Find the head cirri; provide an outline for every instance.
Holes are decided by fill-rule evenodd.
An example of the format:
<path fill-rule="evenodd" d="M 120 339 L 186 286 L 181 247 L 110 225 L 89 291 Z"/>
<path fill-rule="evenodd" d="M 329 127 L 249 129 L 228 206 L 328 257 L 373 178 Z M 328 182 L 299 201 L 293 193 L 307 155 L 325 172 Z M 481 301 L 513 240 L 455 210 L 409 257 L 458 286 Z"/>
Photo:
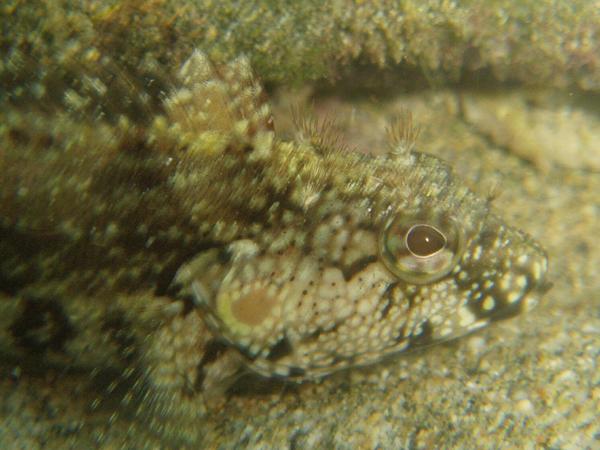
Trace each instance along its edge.
<path fill-rule="evenodd" d="M 510 317 L 534 306 L 547 286 L 544 280 L 548 260 L 542 248 L 529 236 L 509 226 L 489 210 L 489 202 L 473 193 L 436 157 L 412 151 L 413 144 L 400 139 L 392 143 L 393 150 L 383 157 L 366 156 L 337 149 L 331 140 L 319 138 L 320 128 L 313 127 L 302 140 L 286 143 L 270 136 L 268 151 L 261 147 L 260 158 L 252 156 L 252 138 L 245 145 L 255 176 L 272 183 L 255 194 L 260 196 L 260 207 L 236 218 L 236 232 L 228 242 L 217 242 L 181 268 L 175 281 L 187 287 L 204 319 L 216 337 L 239 351 L 246 366 L 259 374 L 301 380 L 316 378 L 347 367 L 374 363 L 390 355 L 464 335 L 499 319 Z"/>

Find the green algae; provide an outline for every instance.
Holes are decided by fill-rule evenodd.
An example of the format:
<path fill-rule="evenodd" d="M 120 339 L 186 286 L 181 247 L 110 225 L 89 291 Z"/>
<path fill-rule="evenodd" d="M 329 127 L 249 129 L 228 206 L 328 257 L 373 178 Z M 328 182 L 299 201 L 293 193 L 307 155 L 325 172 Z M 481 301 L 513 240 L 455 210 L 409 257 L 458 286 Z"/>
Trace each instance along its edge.
<path fill-rule="evenodd" d="M 265 81 L 296 82 L 339 76 L 349 64 L 360 63 L 382 68 L 417 69 L 428 76 L 444 82 L 455 82 L 471 75 L 484 74 L 500 81 L 596 90 L 600 87 L 600 20 L 597 5 L 586 0 L 568 2 L 507 0 L 497 1 L 474 0 L 466 2 L 438 1 L 317 1 L 295 2 L 279 0 L 263 1 L 177 1 L 161 0 L 141 1 L 77 2 L 65 0 L 54 2 L 22 2 L 13 0 L 4 4 L 1 45 L 5 57 L 0 76 L 5 82 L 16 69 L 9 62 L 22 55 L 30 56 L 43 63 L 44 58 L 59 60 L 74 58 L 92 63 L 107 54 L 124 66 L 139 73 L 155 76 L 172 72 L 194 48 L 202 48 L 215 61 L 226 61 L 241 53 L 248 54 L 257 72 Z M 30 74 L 35 69 L 25 64 L 24 68 Z"/>

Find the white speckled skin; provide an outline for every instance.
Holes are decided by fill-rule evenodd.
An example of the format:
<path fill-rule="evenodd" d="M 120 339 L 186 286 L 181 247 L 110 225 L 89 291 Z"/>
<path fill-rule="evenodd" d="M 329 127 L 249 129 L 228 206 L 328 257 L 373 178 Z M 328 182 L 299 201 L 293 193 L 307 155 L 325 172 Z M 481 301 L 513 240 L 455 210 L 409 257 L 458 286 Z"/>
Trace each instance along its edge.
<path fill-rule="evenodd" d="M 0 352 L 46 365 L 90 368 L 94 374 L 117 373 L 117 379 L 107 383 L 110 397 L 123 385 L 124 403 L 133 407 L 144 429 L 196 443 L 197 423 L 245 370 L 293 381 L 311 380 L 348 367 L 373 363 L 389 355 L 459 336 L 534 305 L 545 287 L 546 255 L 530 237 L 509 227 L 489 211 L 489 205 L 466 188 L 440 159 L 412 150 L 414 133 L 407 125 L 392 129 L 389 154 L 376 157 L 341 150 L 326 130 L 308 121 L 296 141 L 282 141 L 274 134 L 271 112 L 245 58 L 216 67 L 200 52 L 194 52 L 160 99 L 153 99 L 109 63 L 92 74 L 112 88 L 88 93 L 78 76 L 62 77 L 64 67 L 48 67 L 48 89 L 56 89 L 56 110 L 9 109 L 0 113 L 1 167 L 3 187 L 0 191 L 0 289 Z M 415 225 L 438 229 L 444 247 L 431 273 L 419 274 L 431 255 L 412 249 L 404 230 Z M 73 92 L 85 99 L 80 110 L 72 106 Z"/>
<path fill-rule="evenodd" d="M 259 176 L 265 177 L 269 171 L 278 175 L 273 187 L 248 199 L 266 213 L 260 230 L 204 253 L 179 271 L 178 282 L 187 287 L 213 333 L 242 354 L 244 365 L 263 375 L 287 377 L 298 380 L 314 378 L 351 366 L 374 363 L 386 356 L 418 346 L 453 338 L 487 325 L 492 320 L 517 314 L 524 305 L 536 301 L 546 270 L 546 256 L 539 246 L 523 233 L 506 226 L 488 210 L 488 204 L 464 187 L 445 164 L 431 156 L 410 151 L 411 142 L 392 142 L 393 151 L 384 157 L 367 157 L 316 144 L 328 141 L 315 139 L 299 143 L 285 143 L 261 137 L 269 146 L 249 149 L 249 161 L 267 161 Z M 455 228 L 461 242 L 449 273 L 431 282 L 419 283 L 404 275 L 382 250 L 389 237 L 388 222 L 414 218 L 420 223 L 444 223 Z M 184 86 L 202 77 L 219 76 L 202 54 L 196 53 L 184 67 Z M 236 63 L 240 74 L 251 73 L 243 61 Z M 267 117 L 263 105 L 251 117 Z M 269 131 L 256 120 L 257 134 Z M 190 110 L 191 118 L 200 113 Z M 181 91 L 172 97 L 175 103 Z"/>

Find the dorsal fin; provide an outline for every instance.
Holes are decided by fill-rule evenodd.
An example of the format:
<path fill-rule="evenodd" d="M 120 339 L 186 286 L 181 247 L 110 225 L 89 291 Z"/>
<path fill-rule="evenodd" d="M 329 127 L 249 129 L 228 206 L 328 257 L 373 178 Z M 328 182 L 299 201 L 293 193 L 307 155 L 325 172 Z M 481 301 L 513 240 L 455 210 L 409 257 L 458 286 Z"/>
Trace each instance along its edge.
<path fill-rule="evenodd" d="M 266 102 L 262 88 L 253 75 L 248 59 L 242 56 L 229 63 L 221 65 L 214 65 L 203 52 L 196 50 L 182 66 L 178 74 L 180 86 L 165 99 L 165 108 L 172 126 L 183 135 L 183 141 L 190 146 L 200 145 L 203 151 L 222 151 L 226 149 L 250 150 L 250 157 L 258 158 L 267 157 L 272 148 L 273 128 L 271 110 Z"/>

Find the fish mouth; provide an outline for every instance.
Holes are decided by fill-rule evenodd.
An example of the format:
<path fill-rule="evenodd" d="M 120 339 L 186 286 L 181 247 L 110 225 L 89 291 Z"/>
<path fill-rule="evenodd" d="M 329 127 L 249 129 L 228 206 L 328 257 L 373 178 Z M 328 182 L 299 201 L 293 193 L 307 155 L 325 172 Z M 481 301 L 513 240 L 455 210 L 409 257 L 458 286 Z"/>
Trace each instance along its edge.
<path fill-rule="evenodd" d="M 528 279 L 531 283 L 518 302 L 521 304 L 524 311 L 529 311 L 539 304 L 541 299 L 552 287 L 554 283 L 547 279 L 548 265 L 548 258 L 544 250 L 539 251 L 538 256 L 529 269 L 528 274 Z"/>
<path fill-rule="evenodd" d="M 538 294 L 543 295 L 547 293 L 554 285 L 554 283 L 550 281 L 543 279 L 538 285 L 535 289 Z"/>
<path fill-rule="evenodd" d="M 542 295 L 549 291 L 552 287 L 553 283 L 547 279 L 548 269 L 548 256 L 544 250 L 538 249 L 537 261 L 535 261 L 530 269 L 530 274 L 533 284 L 531 291 L 535 291 L 537 294 Z"/>
<path fill-rule="evenodd" d="M 524 293 L 520 300 L 518 302 L 522 311 L 526 312 L 530 311 L 535 308 L 539 304 L 541 299 L 552 287 L 554 283 L 544 280 L 540 280 L 540 282 Z"/>
<path fill-rule="evenodd" d="M 544 251 L 535 246 L 527 248 L 521 253 L 512 255 L 511 262 L 506 270 L 495 274 L 495 276 L 483 282 L 476 283 L 479 288 L 469 304 L 471 310 L 479 318 L 493 321 L 506 319 L 534 309 L 540 302 L 545 293 L 549 291 L 554 284 L 547 279 L 548 265 L 548 259 Z"/>

